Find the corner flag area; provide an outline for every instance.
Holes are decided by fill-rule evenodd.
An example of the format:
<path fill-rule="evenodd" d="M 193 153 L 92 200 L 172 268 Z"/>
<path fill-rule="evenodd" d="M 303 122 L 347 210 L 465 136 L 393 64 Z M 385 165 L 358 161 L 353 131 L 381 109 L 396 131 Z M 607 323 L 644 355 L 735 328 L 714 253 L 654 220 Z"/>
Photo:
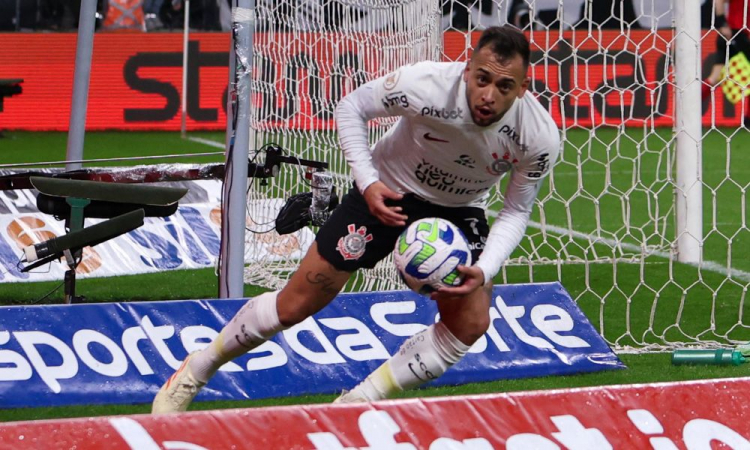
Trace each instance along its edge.
<path fill-rule="evenodd" d="M 31 449 L 107 448 L 112 450 L 201 449 L 235 448 L 252 449 L 482 449 L 612 449 L 679 448 L 698 449 L 721 448 L 750 449 L 750 429 L 747 425 L 750 405 L 742 400 L 750 388 L 750 378 L 645 385 L 603 387 L 521 393 L 388 401 L 369 404 L 295 406 L 201 412 L 159 416 L 142 415 L 0 424 L 0 448 Z"/>

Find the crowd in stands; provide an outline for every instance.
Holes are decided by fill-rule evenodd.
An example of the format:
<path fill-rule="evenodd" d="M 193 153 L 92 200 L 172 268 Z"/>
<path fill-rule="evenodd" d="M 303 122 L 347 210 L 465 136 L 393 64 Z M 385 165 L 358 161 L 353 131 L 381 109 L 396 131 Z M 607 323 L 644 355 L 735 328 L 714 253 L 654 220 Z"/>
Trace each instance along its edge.
<path fill-rule="evenodd" d="M 624 28 L 639 29 L 666 28 L 672 26 L 672 9 L 674 0 L 563 0 L 561 7 L 559 0 L 441 0 L 443 4 L 443 27 L 462 30 L 506 23 L 511 23 L 520 27 L 578 29 L 586 29 L 590 26 L 614 29 Z M 168 31 L 182 29 L 184 22 L 184 0 L 97 0 L 97 30 Z M 81 0 L 0 0 L 0 31 L 74 31 L 77 27 Z M 335 7 L 341 0 L 286 0 L 283 4 L 277 0 L 255 0 L 259 4 L 270 1 L 274 26 L 283 27 L 303 15 L 323 18 L 325 24 L 338 21 Z M 231 25 L 230 0 L 190 0 L 190 28 L 203 31 L 228 31 Z M 713 0 L 703 0 L 702 17 L 705 24 L 710 24 Z"/>
<path fill-rule="evenodd" d="M 445 19 L 442 25 L 458 29 L 476 28 L 479 23 L 483 27 L 494 25 L 498 17 L 507 18 L 507 22 L 524 29 L 530 27 L 536 29 L 584 29 L 594 28 L 609 29 L 660 29 L 673 27 L 673 13 L 675 2 L 685 0 L 562 0 L 562 5 L 559 0 L 470 0 L 454 0 L 444 3 L 444 15 L 450 18 L 447 24 Z M 701 18 L 705 27 L 710 27 L 714 6 L 714 0 L 701 0 Z"/>
<path fill-rule="evenodd" d="M 97 30 L 167 31 L 182 29 L 184 22 L 183 0 L 97 0 L 96 26 Z M 15 0 L 0 0 L 0 31 L 76 31 L 78 23 L 81 0 L 23 0 L 19 2 Z M 230 26 L 231 15 L 230 10 L 230 0 L 190 0 L 190 28 L 203 31 L 227 31 Z"/>

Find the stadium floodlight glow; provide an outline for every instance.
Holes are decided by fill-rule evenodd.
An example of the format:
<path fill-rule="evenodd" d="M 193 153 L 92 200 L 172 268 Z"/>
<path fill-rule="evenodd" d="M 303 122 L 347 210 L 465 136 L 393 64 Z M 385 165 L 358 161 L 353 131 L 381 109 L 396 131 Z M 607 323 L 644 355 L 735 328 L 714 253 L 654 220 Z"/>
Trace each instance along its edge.
<path fill-rule="evenodd" d="M 143 225 L 145 214 L 143 210 L 139 209 L 89 227 L 50 239 L 44 242 L 27 246 L 23 250 L 27 263 L 36 263 L 23 268 L 23 272 L 56 259 L 63 257 L 66 251 L 74 253 L 88 246 L 92 247 L 113 238 L 133 230 Z"/>

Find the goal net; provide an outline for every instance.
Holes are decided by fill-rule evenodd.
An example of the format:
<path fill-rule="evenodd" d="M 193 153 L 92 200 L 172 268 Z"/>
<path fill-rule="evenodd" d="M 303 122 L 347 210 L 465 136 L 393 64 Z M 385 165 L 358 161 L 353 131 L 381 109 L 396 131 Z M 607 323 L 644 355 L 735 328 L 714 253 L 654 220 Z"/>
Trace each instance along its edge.
<path fill-rule="evenodd" d="M 440 60 L 442 43 L 441 14 L 438 0 L 339 0 L 295 3 L 264 0 L 257 3 L 254 48 L 255 76 L 253 82 L 254 103 L 251 125 L 255 140 L 251 145 L 251 156 L 263 160 L 264 152 L 252 153 L 267 143 L 276 143 L 292 155 L 302 158 L 328 162 L 334 178 L 334 187 L 340 198 L 351 188 L 349 169 L 339 148 L 333 118 L 334 108 L 342 96 L 368 81 L 386 75 L 403 65 L 425 60 Z M 248 237 L 246 251 L 251 262 L 245 269 L 245 282 L 279 289 L 299 263 L 298 256 L 313 243 L 314 236 L 311 232 L 279 236 L 274 229 L 273 220 L 286 199 L 297 193 L 311 191 L 307 172 L 286 165 L 267 186 L 260 186 L 251 178 L 248 193 Z M 349 288 L 380 290 L 401 288 L 390 258 L 369 271 L 357 273 Z M 369 124 L 370 138 L 374 142 L 394 123 L 394 119 L 383 119 Z M 280 251 L 268 252 L 268 247 L 276 247 Z"/>
<path fill-rule="evenodd" d="M 560 281 L 609 343 L 618 348 L 661 349 L 686 345 L 725 345 L 750 341 L 750 331 L 744 318 L 745 298 L 750 282 L 750 231 L 747 226 L 746 191 L 750 181 L 747 160 L 743 74 L 744 66 L 721 73 L 713 87 L 701 90 L 715 65 L 734 55 L 712 20 L 710 0 L 703 23 L 694 23 L 699 2 L 658 1 L 516 0 L 469 1 L 449 0 L 363 0 L 275 1 L 258 1 L 254 53 L 253 150 L 273 141 L 300 158 L 329 161 L 339 195 L 349 188 L 348 168 L 339 149 L 332 114 L 337 101 L 349 91 L 404 64 L 424 60 L 466 60 L 484 27 L 511 23 L 524 29 L 532 44 L 531 89 L 559 124 L 563 143 L 560 158 L 541 191 L 525 238 L 496 279 L 496 283 Z M 248 251 L 254 261 L 246 269 L 246 282 L 279 289 L 297 265 L 301 253 L 312 243 L 313 235 L 278 236 L 272 229 L 276 210 L 292 194 L 310 190 L 304 171 L 287 167 L 265 186 L 251 180 L 248 193 Z M 390 258 L 371 270 L 357 272 L 348 288 L 360 290 L 403 289 Z M 491 198 L 488 214 L 492 220 L 502 205 L 503 182 Z M 376 140 L 393 121 L 375 121 L 370 124 L 370 140 Z M 263 151 L 251 156 L 263 160 Z"/>

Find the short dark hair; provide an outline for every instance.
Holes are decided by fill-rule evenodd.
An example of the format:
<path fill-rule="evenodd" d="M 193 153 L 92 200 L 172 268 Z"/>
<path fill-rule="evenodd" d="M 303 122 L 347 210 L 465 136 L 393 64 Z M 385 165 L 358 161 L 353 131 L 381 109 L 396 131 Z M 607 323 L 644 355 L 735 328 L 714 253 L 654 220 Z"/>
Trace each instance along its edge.
<path fill-rule="evenodd" d="M 528 68 L 530 61 L 530 46 L 528 41 L 522 31 L 510 25 L 493 26 L 484 30 L 480 37 L 477 45 L 474 50 L 475 53 L 485 47 L 489 46 L 491 51 L 495 54 L 503 61 L 514 57 L 519 54 L 523 61 L 524 67 Z"/>

